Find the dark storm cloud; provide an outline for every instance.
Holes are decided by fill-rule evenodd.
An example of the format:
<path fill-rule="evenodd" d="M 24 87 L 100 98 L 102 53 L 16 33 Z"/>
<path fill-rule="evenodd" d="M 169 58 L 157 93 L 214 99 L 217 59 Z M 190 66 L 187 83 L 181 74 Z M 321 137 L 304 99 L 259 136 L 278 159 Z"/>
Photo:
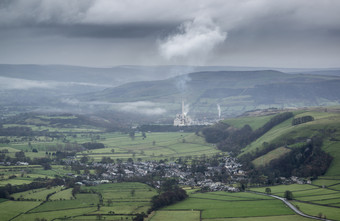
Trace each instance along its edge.
<path fill-rule="evenodd" d="M 99 59 L 104 52 L 107 65 L 110 63 L 107 57 L 120 58 L 125 53 L 124 57 L 120 62 L 127 58 L 126 63 L 135 63 L 152 64 L 163 63 L 167 64 L 178 63 L 188 60 L 195 55 L 204 54 L 203 58 L 193 60 L 204 60 L 213 64 L 238 64 L 263 58 L 262 63 L 266 61 L 275 64 L 292 59 L 291 54 L 302 57 L 307 65 L 311 55 L 317 60 L 315 53 L 319 51 L 321 65 L 336 65 L 336 57 L 339 53 L 340 0 L 287 0 L 283 1 L 263 0 L 152 0 L 71 0 L 64 1 L 58 0 L 1 0 L 0 5 L 0 46 L 3 50 L 0 54 L 0 62 L 11 61 L 10 55 L 14 56 L 20 52 L 29 62 L 29 57 L 24 54 L 35 48 L 34 56 L 38 61 L 39 55 L 44 60 L 48 60 L 47 55 L 39 52 L 59 50 L 64 44 L 64 51 L 59 52 L 69 56 L 69 58 L 60 57 L 60 61 L 53 61 L 51 56 L 50 63 L 61 63 L 72 60 L 77 56 L 82 57 L 82 62 L 99 62 L 85 56 L 94 56 L 85 54 L 75 54 L 85 48 L 92 47 L 87 51 L 93 51 Z M 104 51 L 103 39 L 110 39 L 107 49 L 120 48 L 113 51 Z M 142 52 L 141 48 L 150 50 L 147 58 Z M 71 45 L 74 50 L 67 53 L 66 45 Z M 73 39 L 92 39 L 78 42 Z M 196 22 L 203 17 L 207 22 Z M 54 59 L 59 57 L 55 54 L 49 53 Z M 209 45 L 204 42 L 210 43 L 212 38 L 215 43 Z M 168 59 L 161 59 L 159 54 Z M 181 57 L 176 60 L 168 58 Z M 99 45 L 97 51 L 94 45 Z M 33 45 L 36 41 L 41 44 Z M 258 50 L 254 56 L 254 50 Z M 281 57 L 277 57 L 279 51 Z"/>
<path fill-rule="evenodd" d="M 62 36 L 74 38 L 80 38 L 84 37 L 89 38 L 142 38 L 150 36 L 161 36 L 166 34 L 170 32 L 176 27 L 176 24 L 148 24 L 138 25 L 134 24 L 122 25 L 105 25 L 83 24 L 62 25 L 56 24 L 48 25 L 44 25 L 34 26 L 27 26 L 18 28 L 8 27 L 2 29 L 3 31 L 5 30 L 9 32 L 17 30 L 19 32 L 24 30 L 26 35 L 37 36 L 51 36 L 55 35 L 58 36 Z"/>

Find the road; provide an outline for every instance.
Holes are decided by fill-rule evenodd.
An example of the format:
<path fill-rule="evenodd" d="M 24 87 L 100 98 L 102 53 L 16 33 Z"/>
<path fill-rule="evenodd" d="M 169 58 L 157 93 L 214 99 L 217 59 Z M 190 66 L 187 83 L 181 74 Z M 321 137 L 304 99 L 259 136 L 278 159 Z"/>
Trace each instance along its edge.
<path fill-rule="evenodd" d="M 280 200 L 282 201 L 297 214 L 304 217 L 313 219 L 326 221 L 330 221 L 332 220 L 317 217 L 308 215 L 303 213 L 299 210 L 292 204 L 287 200 L 285 198 L 274 195 L 267 194 L 258 192 L 250 191 L 246 191 L 249 192 L 254 193 L 256 194 L 269 196 Z"/>

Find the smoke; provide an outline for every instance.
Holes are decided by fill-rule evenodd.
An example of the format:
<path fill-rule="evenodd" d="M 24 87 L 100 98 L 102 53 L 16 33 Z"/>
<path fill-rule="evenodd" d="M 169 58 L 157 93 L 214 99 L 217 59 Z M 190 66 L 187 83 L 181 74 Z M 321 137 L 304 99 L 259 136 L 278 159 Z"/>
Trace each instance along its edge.
<path fill-rule="evenodd" d="M 218 116 L 219 120 L 221 117 L 221 109 L 219 104 L 217 104 Z"/>
<path fill-rule="evenodd" d="M 185 22 L 178 27 L 178 33 L 171 36 L 164 40 L 159 42 L 159 51 L 162 57 L 168 60 L 176 60 L 185 61 L 188 63 L 194 63 L 199 64 L 205 61 L 210 54 L 217 45 L 225 41 L 228 33 L 221 31 L 220 27 L 212 21 L 212 19 L 208 17 L 196 17 L 193 21 L 189 21 Z"/>
<path fill-rule="evenodd" d="M 66 98 L 60 100 L 62 103 L 67 104 L 72 106 L 76 106 L 81 109 L 83 108 L 96 110 L 100 109 L 122 111 L 122 112 L 126 112 L 134 114 L 140 114 L 149 116 L 156 115 L 160 115 L 166 113 L 166 112 L 165 108 L 159 107 L 157 103 L 155 103 L 147 101 L 129 102 L 121 103 L 114 103 L 103 101 L 95 101 L 85 102 L 72 98 Z"/>
<path fill-rule="evenodd" d="M 183 114 L 186 115 L 187 115 L 190 109 L 190 105 L 188 104 L 184 104 L 183 110 Z"/>

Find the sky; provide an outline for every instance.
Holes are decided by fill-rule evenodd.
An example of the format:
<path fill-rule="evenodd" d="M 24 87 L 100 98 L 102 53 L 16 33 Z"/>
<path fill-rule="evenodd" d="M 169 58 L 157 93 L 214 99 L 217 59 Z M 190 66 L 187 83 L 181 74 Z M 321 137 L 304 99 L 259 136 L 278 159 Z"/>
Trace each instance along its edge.
<path fill-rule="evenodd" d="M 264 0 L 66 0 L 0 0 L 0 64 L 60 64 L 102 67 L 108 67 L 120 65 L 208 65 L 299 68 L 325 68 L 340 67 L 340 0 L 286 0 L 282 1 Z"/>

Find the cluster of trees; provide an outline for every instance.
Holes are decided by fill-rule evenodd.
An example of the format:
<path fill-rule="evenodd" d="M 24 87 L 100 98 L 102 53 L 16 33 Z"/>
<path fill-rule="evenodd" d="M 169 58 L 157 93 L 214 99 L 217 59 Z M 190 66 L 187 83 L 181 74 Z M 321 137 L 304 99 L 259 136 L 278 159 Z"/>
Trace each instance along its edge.
<path fill-rule="evenodd" d="M 278 159 L 272 160 L 268 166 L 268 169 L 277 171 L 281 176 L 289 177 L 293 175 L 293 176 L 306 177 L 316 177 L 324 174 L 327 170 L 333 158 L 329 154 L 325 152 L 321 149 L 322 143 L 322 137 L 315 137 L 308 143 L 300 148 L 295 148 L 288 154 Z"/>
<path fill-rule="evenodd" d="M 160 191 L 164 191 L 158 195 L 154 196 L 151 201 L 152 205 L 148 212 L 149 213 L 154 210 L 157 210 L 165 206 L 170 205 L 183 200 L 187 198 L 188 196 L 185 190 L 181 189 L 178 185 L 177 181 L 173 179 L 169 179 L 164 181 L 162 185 Z"/>
<path fill-rule="evenodd" d="M 265 124 L 261 127 L 253 131 L 249 125 L 246 125 L 240 129 L 233 128 L 227 124 L 222 122 L 218 123 L 211 127 L 205 128 L 201 131 L 204 136 L 206 141 L 210 143 L 216 143 L 219 150 L 231 152 L 234 156 L 235 155 L 239 154 L 242 148 L 243 148 L 266 133 L 272 128 L 277 125 L 290 118 L 293 117 L 293 113 L 289 112 L 284 112 L 273 117 Z"/>
<path fill-rule="evenodd" d="M 293 125 L 297 125 L 312 121 L 314 121 L 314 118 L 311 116 L 302 116 L 304 117 L 295 118 L 293 119 L 292 124 Z"/>
<path fill-rule="evenodd" d="M 85 142 L 87 143 L 83 143 L 82 146 L 87 149 L 91 150 L 94 149 L 98 149 L 105 148 L 104 144 L 103 143 L 89 142 Z"/>
<path fill-rule="evenodd" d="M 325 152 L 321 149 L 322 143 L 322 137 L 313 137 L 310 142 L 306 144 L 299 148 L 294 148 L 288 153 L 282 157 L 277 159 L 272 160 L 269 164 L 258 168 L 254 168 L 249 158 L 245 157 L 241 157 L 244 169 L 248 171 L 248 175 L 252 183 L 256 183 L 267 184 L 269 185 L 281 182 L 279 177 L 289 177 L 293 176 L 304 177 L 316 177 L 324 174 L 327 170 L 333 158 L 329 154 Z"/>
<path fill-rule="evenodd" d="M 16 185 L 14 186 L 10 184 L 0 187 L 0 198 L 5 198 L 9 199 L 14 200 L 10 195 L 14 193 L 22 192 L 34 189 L 42 188 L 46 187 L 51 186 L 65 185 L 66 184 L 64 180 L 64 179 L 59 178 L 55 178 L 55 179 L 46 180 L 36 181 L 32 182 L 32 183 L 20 185 Z"/>
<path fill-rule="evenodd" d="M 14 127 L 0 128 L 0 135 L 3 136 L 33 136 L 37 134 L 29 127 L 17 126 L 16 126 Z"/>

